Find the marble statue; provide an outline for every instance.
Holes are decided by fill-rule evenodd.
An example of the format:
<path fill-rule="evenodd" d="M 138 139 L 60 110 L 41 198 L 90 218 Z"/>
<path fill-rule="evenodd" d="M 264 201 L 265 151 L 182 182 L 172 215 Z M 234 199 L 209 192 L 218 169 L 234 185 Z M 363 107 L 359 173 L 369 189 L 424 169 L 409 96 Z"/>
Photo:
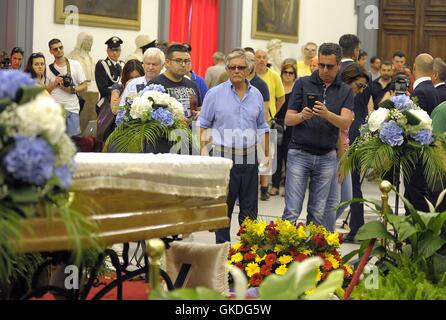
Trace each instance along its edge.
<path fill-rule="evenodd" d="M 86 78 L 89 83 L 94 79 L 94 69 L 95 65 L 93 59 L 90 54 L 93 43 L 93 35 L 85 32 L 82 32 L 78 34 L 76 46 L 72 52 L 67 55 L 68 58 L 78 61 L 81 65 L 83 69 Z"/>
<path fill-rule="evenodd" d="M 279 39 L 273 39 L 268 42 L 267 46 L 268 52 L 268 56 L 270 60 L 269 62 L 272 66 L 270 68 L 280 74 L 281 70 L 282 60 L 282 56 L 281 52 L 282 46 L 282 41 Z"/>

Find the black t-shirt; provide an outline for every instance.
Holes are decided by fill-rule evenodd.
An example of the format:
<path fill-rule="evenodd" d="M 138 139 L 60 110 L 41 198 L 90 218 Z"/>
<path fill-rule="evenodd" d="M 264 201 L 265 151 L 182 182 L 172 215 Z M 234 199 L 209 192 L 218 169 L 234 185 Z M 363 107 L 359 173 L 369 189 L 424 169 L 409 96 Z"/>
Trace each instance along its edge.
<path fill-rule="evenodd" d="M 259 77 L 260 76 L 255 75 L 254 78 L 249 81 L 251 84 L 253 86 L 259 90 L 262 95 L 264 103 L 265 102 L 270 100 L 270 96 L 268 87 L 265 81 Z"/>
<path fill-rule="evenodd" d="M 310 76 L 302 77 L 296 81 L 291 94 L 288 109 L 300 112 L 308 105 L 307 96 L 308 93 L 318 94 L 325 100 L 325 104 L 330 111 L 340 116 L 342 107 L 352 110 L 354 106 L 354 96 L 351 87 L 343 83 L 339 74 L 331 86 L 326 89 L 324 83 L 320 78 L 317 70 Z M 331 151 L 336 149 L 339 133 L 339 129 L 321 117 L 314 116 L 310 119 L 305 121 L 294 127 L 292 135 L 292 139 L 289 146 L 290 149 L 299 149 L 314 155 L 324 155 Z"/>
<path fill-rule="evenodd" d="M 391 87 L 391 82 L 385 87 L 383 88 L 379 81 L 380 77 L 371 83 L 370 88 L 374 104 L 374 109 L 377 110 L 380 103 L 386 92 L 390 91 Z"/>
<path fill-rule="evenodd" d="M 147 85 L 154 84 L 162 85 L 170 96 L 178 100 L 183 106 L 186 118 L 191 116 L 191 110 L 196 111 L 200 106 L 201 108 L 202 103 L 198 87 L 194 82 L 184 77 L 180 82 L 175 82 L 169 79 L 163 74 L 162 74 L 157 77 L 151 81 L 147 83 Z"/>

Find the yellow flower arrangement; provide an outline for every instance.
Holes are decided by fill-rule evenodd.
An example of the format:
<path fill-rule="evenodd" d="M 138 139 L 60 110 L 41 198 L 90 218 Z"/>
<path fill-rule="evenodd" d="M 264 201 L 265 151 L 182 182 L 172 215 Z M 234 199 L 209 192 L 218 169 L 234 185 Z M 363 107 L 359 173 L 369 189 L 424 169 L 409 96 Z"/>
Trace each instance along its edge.
<path fill-rule="evenodd" d="M 272 274 L 282 275 L 286 273 L 290 264 L 296 261 L 301 262 L 313 256 L 319 256 L 324 259 L 324 263 L 320 268 L 317 275 L 318 281 L 324 281 L 331 272 L 342 267 L 344 271 L 346 283 L 350 280 L 353 272 L 352 268 L 342 263 L 342 258 L 338 251 L 341 241 L 339 234 L 330 232 L 323 227 L 312 224 L 305 226 L 301 224 L 295 225 L 287 221 L 282 220 L 272 221 L 268 224 L 262 221 L 254 221 L 247 218 L 240 227 L 240 241 L 231 247 L 228 257 L 228 262 L 242 270 L 249 277 L 249 286 L 259 286 L 264 278 Z"/>

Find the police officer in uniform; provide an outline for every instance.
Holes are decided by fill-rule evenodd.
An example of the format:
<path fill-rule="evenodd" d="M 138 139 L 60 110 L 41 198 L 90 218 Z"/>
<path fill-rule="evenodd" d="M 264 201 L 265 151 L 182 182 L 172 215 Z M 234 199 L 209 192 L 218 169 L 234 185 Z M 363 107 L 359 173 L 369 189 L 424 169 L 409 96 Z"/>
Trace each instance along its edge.
<path fill-rule="evenodd" d="M 113 37 L 104 42 L 107 46 L 107 53 L 108 57 L 104 60 L 98 61 L 95 68 L 95 78 L 96 82 L 100 95 L 100 99 L 96 107 L 96 112 L 99 114 L 101 106 L 106 102 L 110 102 L 111 92 L 111 88 L 114 84 L 119 83 L 121 77 L 121 73 L 124 66 L 124 62 L 122 60 L 118 60 L 121 54 L 121 44 L 124 42 L 118 37 Z"/>

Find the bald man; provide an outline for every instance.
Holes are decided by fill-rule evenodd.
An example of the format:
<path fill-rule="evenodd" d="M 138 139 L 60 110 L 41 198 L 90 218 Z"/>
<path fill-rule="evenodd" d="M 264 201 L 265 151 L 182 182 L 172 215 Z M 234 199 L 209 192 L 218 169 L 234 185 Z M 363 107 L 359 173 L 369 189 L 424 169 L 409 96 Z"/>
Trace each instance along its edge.
<path fill-rule="evenodd" d="M 419 106 L 430 115 L 439 103 L 440 99 L 431 79 L 433 72 L 434 59 L 431 55 L 424 53 L 416 57 L 413 70 L 415 79 L 414 88 L 410 98 L 417 98 Z M 404 179 L 405 191 L 404 196 L 418 211 L 429 212 L 429 208 L 425 200 L 426 198 L 432 203 L 437 203 L 431 187 L 427 183 L 424 174 L 425 169 L 421 159 L 419 159 L 409 179 Z"/>
<path fill-rule="evenodd" d="M 426 111 L 430 115 L 435 108 L 440 102 L 439 96 L 437 91 L 436 91 L 431 78 L 434 71 L 433 67 L 434 63 L 434 60 L 432 56 L 426 53 L 422 53 L 416 57 L 415 62 L 413 69 L 414 77 L 415 78 L 414 89 L 411 95 L 411 98 L 418 98 L 418 103 L 421 108 Z"/>

